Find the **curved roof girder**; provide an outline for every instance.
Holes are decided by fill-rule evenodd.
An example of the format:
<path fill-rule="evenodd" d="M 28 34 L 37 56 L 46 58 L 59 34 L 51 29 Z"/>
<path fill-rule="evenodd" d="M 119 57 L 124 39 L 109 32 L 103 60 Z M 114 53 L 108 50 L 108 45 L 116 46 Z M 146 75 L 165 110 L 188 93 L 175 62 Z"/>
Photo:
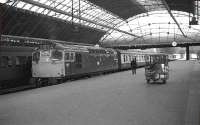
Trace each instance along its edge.
<path fill-rule="evenodd" d="M 78 15 L 73 15 L 75 18 L 80 19 L 87 22 L 97 25 L 110 29 L 120 32 L 130 35 L 136 37 L 141 37 L 139 36 L 138 36 L 132 33 L 118 29 L 110 26 L 99 23 L 92 20 L 90 20 L 86 18 L 77 16 Z M 20 1 L 31 4 L 37 6 L 50 10 L 54 11 L 55 12 L 69 16 L 71 16 L 71 13 L 65 12 L 65 11 L 54 8 L 40 3 L 32 0 L 20 0 Z"/>
<path fill-rule="evenodd" d="M 154 34 L 166 34 L 166 32 L 156 32 L 154 33 L 146 34 L 143 36 L 152 36 Z M 168 34 L 176 35 L 176 37 L 170 37 L 170 38 L 174 39 L 178 42 L 177 40 L 177 36 L 184 36 L 182 34 L 174 33 L 176 34 L 172 33 L 170 33 Z M 184 38 L 192 40 L 194 42 L 199 42 L 194 39 L 190 37 L 184 37 Z M 160 36 L 161 39 L 162 38 L 166 38 L 165 36 Z M 157 38 L 158 40 L 159 38 L 159 37 L 154 37 L 153 39 Z M 139 38 L 136 38 L 133 40 L 137 39 Z M 148 38 L 146 39 L 150 39 L 152 38 Z M 168 38 L 166 39 L 169 39 L 169 36 Z"/>
<path fill-rule="evenodd" d="M 189 36 L 191 36 L 191 34 L 195 33 L 193 36 L 195 36 L 195 38 L 198 38 L 199 35 L 197 35 L 199 31 L 200 32 L 200 27 L 194 28 L 194 26 L 189 26 L 182 22 L 180 22 L 181 26 L 184 26 L 182 28 L 186 30 L 185 32 L 187 32 L 187 34 L 190 34 Z M 151 12 L 151 13 L 144 13 L 145 14 L 138 15 L 129 19 L 126 20 L 129 22 L 136 20 L 136 19 L 140 19 L 140 17 L 142 17 L 145 18 L 152 15 L 160 14 L 163 15 L 163 16 L 167 14 L 161 11 L 155 11 L 155 12 Z M 188 16 L 188 13 L 185 12 L 173 11 L 173 14 L 175 14 L 176 17 L 177 15 L 181 15 L 177 17 L 183 17 L 186 18 Z M 100 42 L 105 43 L 106 40 L 105 37 L 109 37 L 109 34 L 112 34 L 114 31 L 109 31 L 110 32 L 104 35 L 102 38 L 105 38 L 100 40 Z M 170 31 L 172 32 L 171 30 L 175 28 L 172 27 L 172 25 L 174 25 L 175 23 L 172 23 L 169 21 L 168 22 L 166 21 L 166 23 L 165 24 L 167 25 L 167 23 L 169 24 L 169 26 L 171 27 L 171 30 Z M 119 24 L 117 27 L 120 27 L 126 24 L 124 23 Z M 146 26 L 150 24 L 150 25 L 155 23 L 147 23 L 145 24 Z M 134 30 L 136 27 L 133 28 L 133 27 L 131 29 Z M 117 38 L 113 39 L 115 42 Z M 160 26 L 161 28 L 160 29 L 162 29 L 162 25 Z M 187 39 L 189 38 L 186 35 Z M 192 31 L 188 29 L 192 29 Z M 180 21 L 180 18 L 178 18 L 179 20 Z M 140 27 L 138 27 L 138 30 Z M 170 28 L 167 28 L 167 29 L 170 29 Z M 145 36 L 144 39 L 146 39 Z M 146 30 L 145 28 L 143 29 L 144 30 L 144 29 Z M 158 27 L 157 29 L 159 29 Z M 166 29 L 165 27 L 164 29 Z M 193 31 L 195 31 L 194 33 Z M 170 33 L 171 35 L 172 33 Z M 143 37 L 142 35 L 141 37 Z M 148 20 L 148 19 L 145 19 Z M 139 39 L 137 38 L 137 39 Z M 159 24 L 159 23 L 158 24 Z M 130 25 L 131 25 L 131 24 Z M 143 25 L 144 26 L 144 25 Z M 170 25 L 171 25 L 171 26 Z M 150 28 L 149 28 L 150 29 Z M 148 31 L 148 30 L 147 30 Z M 196 32 L 197 31 L 197 32 Z M 167 32 L 166 32 L 167 33 Z M 137 33 L 136 34 L 137 34 Z M 195 35 L 196 34 L 196 35 Z M 121 37 L 121 36 L 120 36 Z M 185 36 L 184 36 L 185 37 Z M 119 38 L 119 37 L 118 38 Z M 199 38 L 200 38 L 200 37 Z M 111 41 L 112 41 L 112 40 Z"/>
<path fill-rule="evenodd" d="M 176 24 L 183 35 L 185 38 L 186 36 L 182 30 L 178 22 L 171 12 L 171 11 L 168 5 L 165 0 L 162 0 L 162 1 L 167 9 L 168 12 Z"/>
<path fill-rule="evenodd" d="M 148 41 L 148 39 L 159 39 L 163 38 L 170 39 L 175 39 L 175 41 L 179 42 L 177 41 L 181 41 L 177 39 L 177 36 L 181 36 L 194 42 L 199 42 L 195 39 L 190 37 L 185 37 L 181 34 L 175 33 L 176 34 L 172 33 L 168 32 L 170 33 L 164 32 L 153 32 L 155 33 L 144 34 L 143 37 L 145 40 L 146 41 Z M 168 36 L 169 37 L 161 36 L 157 35 L 160 37 L 157 37 L 153 36 L 155 37 L 145 38 L 147 36 L 152 36 L 154 34 L 167 34 Z M 120 38 L 124 37 L 124 35 L 120 35 L 117 39 L 114 40 L 111 44 L 119 42 L 121 39 Z M 126 44 L 129 44 L 133 42 L 134 41 L 139 42 L 135 40 L 140 39 L 141 41 L 141 38 L 135 38 L 130 41 L 126 42 Z M 194 34 L 196 35 L 194 36 L 199 35 L 200 38 L 200 34 Z M 170 37 L 169 34 L 172 34 Z M 174 34 L 175 36 L 176 37 L 173 36 Z M 123 45 L 123 40 L 122 43 Z M 160 40 L 159 41 L 160 43 Z"/>
<path fill-rule="evenodd" d="M 166 11 L 152 11 L 151 13 L 149 12 L 144 13 L 139 15 L 137 15 L 126 20 L 128 21 L 125 22 L 130 22 L 137 19 L 144 17 L 147 17 L 152 15 L 159 14 L 163 15 L 166 13 L 162 13 Z M 181 11 L 174 11 L 174 14 L 188 16 L 186 13 L 187 12 L 181 13 L 177 13 Z M 117 25 L 116 28 L 121 27 L 123 24 L 124 26 L 124 21 L 123 21 Z M 172 23 L 168 22 L 171 24 L 174 24 Z M 155 12 L 157 13 L 154 13 Z"/>
<path fill-rule="evenodd" d="M 133 41 L 129 41 L 127 44 L 123 44 L 120 40 L 120 42 L 116 40 L 111 43 L 105 44 L 102 45 L 109 47 L 107 46 L 111 47 L 115 47 L 114 48 L 118 46 L 121 46 L 128 47 L 142 45 L 140 46 L 144 45 L 148 45 L 155 44 L 156 46 L 157 42 L 155 41 L 154 43 L 150 42 L 148 42 L 140 43 L 140 41 L 136 41 L 138 42 L 136 44 L 135 42 L 133 43 L 134 40 Z M 183 44 L 188 43 L 188 39 L 191 43 L 200 43 L 194 39 L 190 38 L 187 37 L 185 40 L 178 40 L 178 41 L 176 40 L 178 44 Z M 163 41 L 164 40 L 162 39 L 166 37 L 160 37 L 161 38 L 157 37 L 153 37 L 155 38 L 149 38 L 145 40 L 148 41 L 150 39 L 150 41 L 157 39 L 159 39 Z M 175 38 L 167 38 L 167 39 L 166 41 L 162 42 L 161 42 L 157 45 L 162 44 L 160 45 L 165 44 L 172 44 L 168 42 L 171 40 L 167 40 L 169 39 L 173 39 L 172 40 Z M 175 34 L 178 36 L 183 37 L 183 35 L 181 34 Z M 146 36 L 150 35 L 149 36 L 152 34 L 146 34 Z M 187 43 L 186 41 L 187 38 Z M 155 32 L 154 34 L 156 34 Z M 158 32 L 157 34 L 159 34 Z M 131 44 L 132 42 L 133 44 Z"/>

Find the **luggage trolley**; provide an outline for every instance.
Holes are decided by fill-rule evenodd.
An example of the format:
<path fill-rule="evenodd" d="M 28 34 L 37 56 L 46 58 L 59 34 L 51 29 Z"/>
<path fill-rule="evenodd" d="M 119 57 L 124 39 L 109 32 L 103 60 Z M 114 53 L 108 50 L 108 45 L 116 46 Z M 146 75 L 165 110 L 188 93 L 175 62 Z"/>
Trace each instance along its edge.
<path fill-rule="evenodd" d="M 158 54 L 149 54 L 145 56 L 145 64 L 146 62 L 145 69 L 145 74 L 147 83 L 151 83 L 150 82 L 152 79 L 155 83 L 155 81 L 162 80 L 163 83 L 166 83 L 166 81 L 169 77 L 169 72 L 168 59 L 168 55 L 164 54 L 160 54 L 160 53 Z"/>

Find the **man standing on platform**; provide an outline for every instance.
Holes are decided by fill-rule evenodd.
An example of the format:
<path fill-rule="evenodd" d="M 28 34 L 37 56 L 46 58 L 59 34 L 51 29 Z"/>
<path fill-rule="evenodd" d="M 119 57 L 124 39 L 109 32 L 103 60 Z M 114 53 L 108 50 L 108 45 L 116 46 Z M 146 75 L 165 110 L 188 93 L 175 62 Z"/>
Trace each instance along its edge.
<path fill-rule="evenodd" d="M 137 65 L 136 58 L 134 58 L 131 62 L 131 66 L 133 76 L 135 73 L 136 75 L 136 71 Z"/>

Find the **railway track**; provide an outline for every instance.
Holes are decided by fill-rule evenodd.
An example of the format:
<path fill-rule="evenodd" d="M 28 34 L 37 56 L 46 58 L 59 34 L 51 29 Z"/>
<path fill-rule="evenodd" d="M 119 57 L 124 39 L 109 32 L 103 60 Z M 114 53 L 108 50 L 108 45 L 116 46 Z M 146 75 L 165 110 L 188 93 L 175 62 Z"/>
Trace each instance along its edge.
<path fill-rule="evenodd" d="M 21 86 L 13 88 L 9 88 L 0 90 L 0 95 L 5 94 L 12 93 L 25 90 L 31 89 L 35 88 L 35 85 L 23 85 L 25 86 Z"/>

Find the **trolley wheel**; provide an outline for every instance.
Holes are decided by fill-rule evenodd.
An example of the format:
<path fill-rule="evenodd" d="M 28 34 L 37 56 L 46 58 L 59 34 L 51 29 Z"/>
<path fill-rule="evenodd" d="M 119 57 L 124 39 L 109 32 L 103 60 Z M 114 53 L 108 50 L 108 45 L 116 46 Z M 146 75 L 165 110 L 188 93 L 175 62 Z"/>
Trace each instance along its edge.
<path fill-rule="evenodd" d="M 166 80 L 163 80 L 163 84 L 166 84 Z"/>

